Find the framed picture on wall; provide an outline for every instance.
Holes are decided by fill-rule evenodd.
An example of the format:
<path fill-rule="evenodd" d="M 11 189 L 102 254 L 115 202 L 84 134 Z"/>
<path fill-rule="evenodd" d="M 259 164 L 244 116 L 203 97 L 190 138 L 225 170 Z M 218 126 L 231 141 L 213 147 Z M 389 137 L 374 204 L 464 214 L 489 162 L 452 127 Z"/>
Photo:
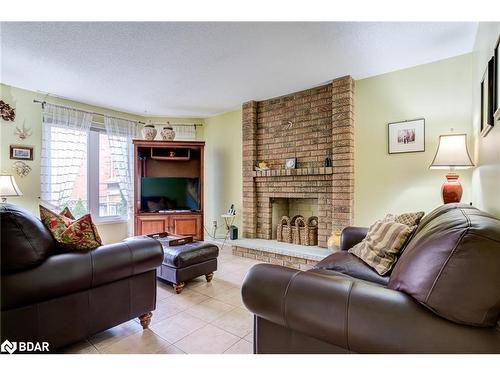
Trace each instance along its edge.
<path fill-rule="evenodd" d="M 33 147 L 31 146 L 22 146 L 10 145 L 10 159 L 19 160 L 33 160 Z"/>
<path fill-rule="evenodd" d="M 489 61 L 481 82 L 481 112 L 480 133 L 484 138 L 492 128 L 494 123 L 493 109 L 494 103 L 493 105 L 494 93 L 493 89 L 494 83 L 494 78 L 495 60 L 494 55 Z"/>
<path fill-rule="evenodd" d="M 388 153 L 391 154 L 403 153 L 420 152 L 425 152 L 425 119 L 421 118 L 419 119 L 388 123 Z"/>
<path fill-rule="evenodd" d="M 494 114 L 494 118 L 498 121 L 500 121 L 500 60 L 499 55 L 500 35 L 495 46 L 494 55 L 494 93 L 494 104 L 495 102 L 494 110 L 495 110 Z"/>

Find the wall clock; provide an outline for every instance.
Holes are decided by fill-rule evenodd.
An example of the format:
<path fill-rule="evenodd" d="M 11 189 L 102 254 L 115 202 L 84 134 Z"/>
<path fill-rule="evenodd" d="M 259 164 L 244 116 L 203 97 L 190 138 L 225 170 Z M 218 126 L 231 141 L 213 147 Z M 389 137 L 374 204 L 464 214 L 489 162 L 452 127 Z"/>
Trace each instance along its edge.
<path fill-rule="evenodd" d="M 292 169 L 296 168 L 296 158 L 288 158 L 290 159 L 286 159 L 285 164 L 285 169 Z"/>

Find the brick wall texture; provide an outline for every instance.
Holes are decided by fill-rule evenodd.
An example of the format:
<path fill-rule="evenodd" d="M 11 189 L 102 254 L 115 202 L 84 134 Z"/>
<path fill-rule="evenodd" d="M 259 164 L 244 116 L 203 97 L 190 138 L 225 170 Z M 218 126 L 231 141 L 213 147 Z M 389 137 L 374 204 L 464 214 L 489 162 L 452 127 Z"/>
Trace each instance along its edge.
<path fill-rule="evenodd" d="M 272 198 L 302 198 L 317 199 L 319 224 L 318 233 L 318 245 L 326 248 L 328 236 L 333 229 L 340 229 L 351 224 L 353 215 L 354 171 L 354 81 L 348 76 L 333 80 L 329 84 L 280 97 L 257 102 L 253 101 L 244 103 L 242 112 L 243 140 L 243 237 L 268 239 L 272 238 Z M 297 158 L 297 173 L 293 175 L 277 172 L 283 169 L 286 158 Z M 273 171 L 272 173 L 254 173 L 254 167 L 261 161 L 266 161 Z M 322 168 L 324 160 L 328 156 L 333 160 L 333 168 Z"/>

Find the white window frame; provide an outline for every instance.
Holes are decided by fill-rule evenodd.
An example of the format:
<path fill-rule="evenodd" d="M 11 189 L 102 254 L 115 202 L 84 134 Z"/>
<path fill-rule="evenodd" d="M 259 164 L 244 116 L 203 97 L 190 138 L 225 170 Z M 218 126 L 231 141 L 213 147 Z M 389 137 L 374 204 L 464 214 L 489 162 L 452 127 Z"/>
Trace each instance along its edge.
<path fill-rule="evenodd" d="M 88 135 L 87 150 L 87 199 L 89 212 L 91 213 L 93 222 L 100 224 L 105 224 L 122 223 L 128 221 L 127 215 L 103 216 L 99 216 L 99 137 L 100 133 L 105 133 L 105 131 L 102 127 L 102 125 L 93 123 Z M 96 174 L 92 172 L 96 170 Z"/>

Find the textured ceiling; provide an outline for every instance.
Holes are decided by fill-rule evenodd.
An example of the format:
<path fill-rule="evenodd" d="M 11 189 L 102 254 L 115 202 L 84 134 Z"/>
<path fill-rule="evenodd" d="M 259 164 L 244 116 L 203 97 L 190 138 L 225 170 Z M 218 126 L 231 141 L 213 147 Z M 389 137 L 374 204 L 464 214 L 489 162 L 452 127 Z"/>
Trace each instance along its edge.
<path fill-rule="evenodd" d="M 268 98 L 311 87 L 347 74 L 359 79 L 467 53 L 472 50 L 477 27 L 476 23 L 347 23 L 336 22 L 316 23 L 38 23 L 1 23 L 1 82 L 22 88 L 44 92 L 74 100 L 139 114 L 182 116 L 209 116 L 239 107 L 243 101 Z"/>

